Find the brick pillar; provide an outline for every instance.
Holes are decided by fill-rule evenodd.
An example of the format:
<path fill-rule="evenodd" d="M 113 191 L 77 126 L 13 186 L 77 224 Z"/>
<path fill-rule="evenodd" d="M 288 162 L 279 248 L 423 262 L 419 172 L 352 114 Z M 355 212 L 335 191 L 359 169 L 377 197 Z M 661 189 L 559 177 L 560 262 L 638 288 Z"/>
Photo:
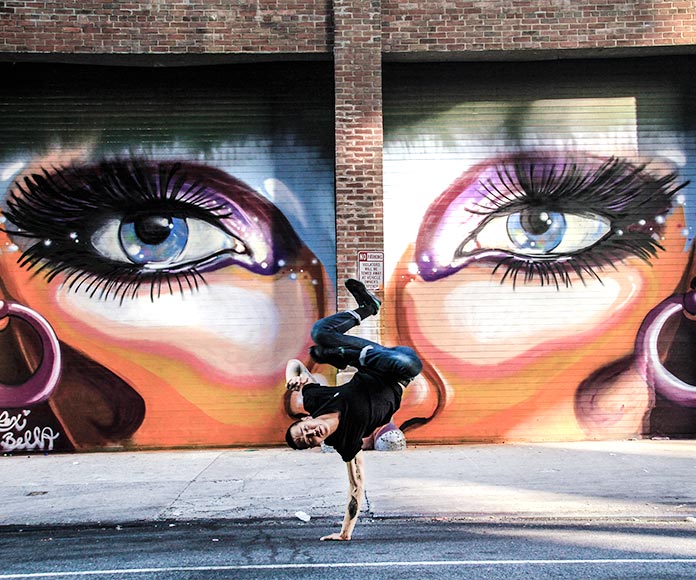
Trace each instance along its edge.
<path fill-rule="evenodd" d="M 334 41 L 336 194 L 338 307 L 342 309 L 354 306 L 342 282 L 348 277 L 357 277 L 357 259 L 359 250 L 383 250 L 382 142 L 381 0 L 334 0 L 334 16 L 335 34 Z"/>

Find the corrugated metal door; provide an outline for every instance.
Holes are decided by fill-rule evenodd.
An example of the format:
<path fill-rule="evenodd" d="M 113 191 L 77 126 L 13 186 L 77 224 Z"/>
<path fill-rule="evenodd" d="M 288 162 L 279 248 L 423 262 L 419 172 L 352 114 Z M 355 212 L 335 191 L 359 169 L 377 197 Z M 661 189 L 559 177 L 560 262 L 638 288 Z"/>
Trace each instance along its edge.
<path fill-rule="evenodd" d="M 687 327 L 680 310 L 658 329 L 652 322 L 673 294 L 680 298 L 690 283 L 694 187 L 685 185 L 694 173 L 694 117 L 691 102 L 692 58 L 509 63 L 387 64 L 384 77 L 385 175 L 385 241 L 388 304 L 387 339 L 415 347 L 427 368 L 406 398 L 400 417 L 410 440 L 439 441 L 562 440 L 623 437 L 654 433 L 689 435 L 696 431 L 693 409 L 694 359 Z"/>
<path fill-rule="evenodd" d="M 333 79 L 329 63 L 282 63 L 158 69 L 64 65 L 4 65 L 0 99 L 0 171 L 4 228 L 0 258 L 1 299 L 30 310 L 14 310 L 0 367 L 4 406 L 0 450 L 15 451 L 280 443 L 288 420 L 284 404 L 284 369 L 287 358 L 306 357 L 311 323 L 334 306 L 335 246 L 333 156 Z M 61 380 L 41 395 L 32 377 L 43 376 L 61 356 Z M 48 322 L 58 344 L 33 340 L 39 316 Z"/>

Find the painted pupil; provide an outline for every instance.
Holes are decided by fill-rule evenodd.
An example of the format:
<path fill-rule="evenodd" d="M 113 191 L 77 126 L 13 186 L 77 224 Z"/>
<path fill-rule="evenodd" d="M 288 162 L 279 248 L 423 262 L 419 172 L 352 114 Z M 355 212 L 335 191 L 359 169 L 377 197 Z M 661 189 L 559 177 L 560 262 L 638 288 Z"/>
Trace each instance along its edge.
<path fill-rule="evenodd" d="M 173 227 L 173 223 L 171 218 L 160 216 L 147 216 L 133 220 L 134 229 L 137 236 L 143 243 L 150 245 L 160 244 L 166 240 L 170 235 Z"/>
<path fill-rule="evenodd" d="M 525 231 L 533 235 L 537 236 L 542 234 L 548 230 L 550 226 L 548 213 L 534 209 L 527 209 L 520 212 L 520 224 Z"/>

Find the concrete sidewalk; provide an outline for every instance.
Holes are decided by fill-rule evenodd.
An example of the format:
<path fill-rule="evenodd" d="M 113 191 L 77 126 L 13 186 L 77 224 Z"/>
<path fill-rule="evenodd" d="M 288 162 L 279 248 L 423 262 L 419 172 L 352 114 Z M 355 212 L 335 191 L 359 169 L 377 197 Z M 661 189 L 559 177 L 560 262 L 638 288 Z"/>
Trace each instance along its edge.
<path fill-rule="evenodd" d="M 445 446 L 411 446 L 403 452 L 366 452 L 366 500 L 363 515 L 377 517 L 456 517 L 479 518 L 500 517 L 569 518 L 678 518 L 696 522 L 696 441 L 642 440 L 637 441 Z M 65 455 L 19 455 L 0 458 L 3 499 L 0 511 L 0 526 L 87 525 L 120 525 L 150 522 L 261 518 L 295 518 L 298 511 L 313 517 L 334 517 L 339 521 L 345 507 L 347 484 L 345 465 L 336 453 L 273 449 L 124 452 Z"/>

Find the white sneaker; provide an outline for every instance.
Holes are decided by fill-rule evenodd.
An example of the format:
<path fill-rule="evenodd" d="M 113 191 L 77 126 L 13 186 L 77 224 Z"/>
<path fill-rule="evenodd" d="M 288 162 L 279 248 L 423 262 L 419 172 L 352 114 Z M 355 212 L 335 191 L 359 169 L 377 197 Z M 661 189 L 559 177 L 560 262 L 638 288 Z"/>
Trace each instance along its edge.
<path fill-rule="evenodd" d="M 305 376 L 308 377 L 310 383 L 317 383 L 317 380 L 315 378 L 304 365 L 302 362 L 296 359 L 292 359 L 287 362 L 286 368 L 286 374 L 285 372 L 286 383 L 290 381 L 293 378 L 301 376 Z"/>

